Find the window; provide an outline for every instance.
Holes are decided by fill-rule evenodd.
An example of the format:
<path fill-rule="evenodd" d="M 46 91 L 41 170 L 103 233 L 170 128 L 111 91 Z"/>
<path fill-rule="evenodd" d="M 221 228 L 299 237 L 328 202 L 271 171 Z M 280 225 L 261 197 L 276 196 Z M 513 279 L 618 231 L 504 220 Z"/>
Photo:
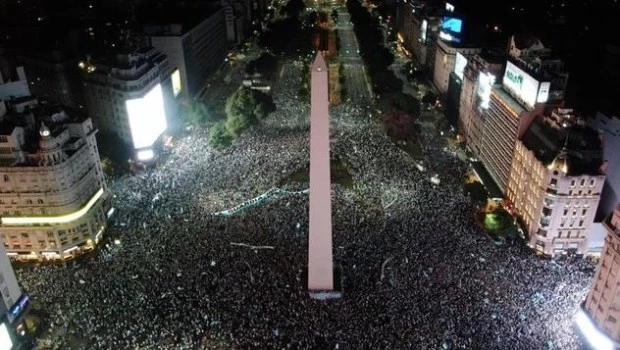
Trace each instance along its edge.
<path fill-rule="evenodd" d="M 42 199 L 38 199 L 38 204 L 43 204 L 43 200 Z"/>
<path fill-rule="evenodd" d="M 594 186 L 595 185 L 595 181 L 593 178 L 590 182 L 590 186 Z"/>
<path fill-rule="evenodd" d="M 612 323 L 616 323 L 617 321 L 613 316 L 609 315 L 607 319 L 608 322 Z"/>
<path fill-rule="evenodd" d="M 9 181 L 9 176 L 8 175 L 4 175 L 4 181 L 7 182 Z"/>
<path fill-rule="evenodd" d="M 572 180 L 570 186 L 573 187 L 575 186 L 575 180 Z"/>
<path fill-rule="evenodd" d="M 582 179 L 580 185 L 580 186 L 584 186 L 585 182 L 585 179 Z"/>
<path fill-rule="evenodd" d="M 545 217 L 550 216 L 551 216 L 552 212 L 552 209 L 547 208 L 543 208 L 542 212 Z"/>
<path fill-rule="evenodd" d="M 568 213 L 568 211 L 566 208 L 563 212 L 563 214 L 565 217 Z"/>
<path fill-rule="evenodd" d="M 556 186 L 557 184 L 557 180 L 556 178 L 552 178 L 550 184 L 552 186 Z"/>
<path fill-rule="evenodd" d="M 584 223 L 584 220 L 580 220 L 579 223 L 579 227 L 583 227 Z"/>
<path fill-rule="evenodd" d="M 585 216 L 587 213 L 587 209 L 583 209 L 582 212 L 582 216 Z"/>

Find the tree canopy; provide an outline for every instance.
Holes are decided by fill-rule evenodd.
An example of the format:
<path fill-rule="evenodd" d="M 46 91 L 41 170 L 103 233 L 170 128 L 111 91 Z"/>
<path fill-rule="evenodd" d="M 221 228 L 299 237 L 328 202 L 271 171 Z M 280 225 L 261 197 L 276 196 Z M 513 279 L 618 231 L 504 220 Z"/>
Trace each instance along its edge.
<path fill-rule="evenodd" d="M 482 183 L 478 181 L 476 181 L 465 184 L 465 191 L 470 197 L 473 203 L 478 206 L 482 205 L 486 203 L 489 195 L 487 190 Z"/>
<path fill-rule="evenodd" d="M 250 127 L 256 124 L 262 119 L 275 110 L 275 105 L 270 96 L 256 90 L 245 87 L 238 90 L 229 97 L 226 103 L 225 109 L 227 117 L 226 126 L 229 132 L 232 136 L 237 137 Z"/>
<path fill-rule="evenodd" d="M 419 100 L 410 95 L 402 92 L 398 94 L 393 98 L 393 106 L 398 109 L 406 113 L 410 114 L 414 116 L 420 116 L 421 110 L 421 105 Z"/>
<path fill-rule="evenodd" d="M 233 138 L 228 131 L 227 126 L 224 122 L 218 122 L 210 129 L 209 134 L 209 139 L 208 143 L 210 147 L 217 148 L 215 149 L 222 148 L 228 146 L 232 143 Z"/>
<path fill-rule="evenodd" d="M 414 118 L 410 115 L 401 111 L 394 110 L 383 115 L 381 119 L 383 127 L 387 135 L 393 139 L 398 141 L 405 140 L 409 140 L 413 137 L 415 128 Z"/>

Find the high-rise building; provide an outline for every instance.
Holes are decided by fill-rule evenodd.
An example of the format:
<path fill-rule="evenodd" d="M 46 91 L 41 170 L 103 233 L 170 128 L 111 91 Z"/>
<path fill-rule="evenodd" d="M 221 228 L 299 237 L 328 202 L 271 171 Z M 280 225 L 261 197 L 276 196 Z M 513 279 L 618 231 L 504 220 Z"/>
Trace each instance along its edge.
<path fill-rule="evenodd" d="M 427 2 L 411 0 L 400 0 L 396 7 L 396 19 L 398 34 L 398 40 L 400 44 L 415 60 L 422 68 L 431 72 L 435 61 L 435 43 L 439 33 L 441 18 L 444 11 L 443 7 L 433 7 L 433 5 Z"/>
<path fill-rule="evenodd" d="M 79 74 L 78 60 L 67 58 L 61 49 L 48 51 L 29 54 L 20 57 L 19 61 L 23 63 L 29 82 L 30 89 L 33 95 L 51 102 L 76 108 L 85 108 L 84 93 L 84 85 Z"/>
<path fill-rule="evenodd" d="M 106 227 L 106 217 L 111 205 L 100 162 L 95 135 L 97 131 L 90 119 L 77 111 L 72 111 L 48 104 L 42 105 L 32 96 L 6 101 L 7 108 L 0 124 L 0 213 L 1 217 L 0 236 L 9 255 L 17 260 L 70 258 L 77 254 L 92 249 L 99 240 Z"/>
<path fill-rule="evenodd" d="M 0 294 L 2 297 L 2 303 L 0 303 L 0 318 L 6 315 L 9 321 L 12 322 L 23 312 L 24 307 L 15 307 L 19 302 L 23 302 L 23 300 L 28 298 L 27 296 L 23 295 L 18 283 L 10 261 L 4 246 L 0 246 Z"/>
<path fill-rule="evenodd" d="M 482 118 L 482 112 L 488 105 L 492 86 L 496 84 L 498 75 L 500 76 L 503 64 L 503 60 L 495 55 L 484 53 L 485 54 L 475 55 L 467 60 L 467 64 L 464 69 L 462 80 L 462 91 L 460 97 L 459 104 L 458 119 L 457 124 L 459 133 L 472 153 L 474 157 L 478 157 L 480 153 L 480 143 L 483 125 Z"/>
<path fill-rule="evenodd" d="M 603 221 L 607 234 L 603 251 L 597 270 L 594 276 L 591 289 L 582 305 L 582 309 L 576 317 L 576 323 L 581 333 L 594 349 L 615 349 L 620 348 L 620 205 Z"/>
<path fill-rule="evenodd" d="M 458 70 L 461 74 L 468 60 L 471 56 L 481 53 L 479 48 L 464 47 L 459 44 L 449 42 L 439 39 L 436 44 L 435 62 L 434 66 L 433 81 L 439 92 L 444 94 L 448 92 L 450 74 L 455 71 L 455 65 L 459 64 Z M 457 63 L 457 58 L 459 59 Z"/>
<path fill-rule="evenodd" d="M 175 104 L 171 69 L 167 57 L 152 47 L 145 47 L 126 54 L 121 54 L 101 60 L 91 60 L 78 63 L 83 70 L 83 77 L 86 84 L 85 92 L 88 111 L 95 125 L 103 131 L 118 135 L 126 144 L 132 146 L 135 152 L 135 156 L 138 160 L 145 161 L 152 159 L 156 156 L 156 145 L 167 128 L 169 111 L 173 109 Z"/>
<path fill-rule="evenodd" d="M 9 67 L 4 67 L 0 66 L 0 100 L 8 100 L 12 98 L 18 98 L 31 95 L 24 69 L 23 67 L 17 67 L 14 71 Z"/>
<path fill-rule="evenodd" d="M 620 150 L 620 119 L 613 116 L 607 116 L 599 111 L 595 117 L 587 120 L 588 125 L 599 132 L 603 140 L 604 148 L 604 158 L 608 161 L 607 176 L 603 190 L 600 204 L 599 205 L 597 216 L 598 221 L 601 221 L 609 215 L 620 201 L 620 153 L 617 151 Z"/>
<path fill-rule="evenodd" d="M 153 47 L 167 56 L 170 66 L 179 70 L 181 90 L 187 97 L 197 97 L 204 88 L 207 80 L 210 76 L 225 64 L 227 49 L 227 37 L 223 10 L 220 8 L 190 21 L 191 17 L 187 17 L 183 23 L 170 23 L 162 25 L 150 25 L 145 28 Z"/>
<path fill-rule="evenodd" d="M 538 116 L 519 140 L 517 140 L 507 188 L 507 198 L 522 220 L 528 236 L 528 245 L 541 254 L 551 256 L 566 252 L 581 254 L 587 254 L 591 226 L 594 220 L 605 178 L 605 165 L 601 140 L 596 131 L 588 127 L 569 109 L 555 109 L 549 117 Z"/>
<path fill-rule="evenodd" d="M 250 17 L 249 13 L 250 11 L 250 1 L 221 0 L 221 3 L 224 15 L 226 34 L 228 45 L 233 46 L 239 45 L 246 37 L 248 33 Z"/>

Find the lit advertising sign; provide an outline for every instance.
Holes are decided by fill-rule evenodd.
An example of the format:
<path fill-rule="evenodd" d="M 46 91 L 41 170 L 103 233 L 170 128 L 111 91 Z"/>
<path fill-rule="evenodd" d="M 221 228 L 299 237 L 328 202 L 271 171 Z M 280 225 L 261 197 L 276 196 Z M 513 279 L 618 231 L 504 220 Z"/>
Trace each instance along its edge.
<path fill-rule="evenodd" d="M 180 73 L 178 69 L 173 72 L 171 77 L 173 93 L 175 97 L 182 91 Z"/>
<path fill-rule="evenodd" d="M 489 108 L 491 91 L 492 87 L 496 80 L 496 76 L 487 72 L 485 73 L 480 73 L 478 79 L 478 95 L 481 99 L 480 106 L 481 108 L 485 109 Z"/>
<path fill-rule="evenodd" d="M 0 324 L 0 350 L 11 350 L 13 347 L 13 342 L 10 336 L 8 331 L 7 326 L 5 323 L 1 323 L 3 324 Z"/>
<path fill-rule="evenodd" d="M 522 70 L 510 62 L 507 62 L 506 70 L 502 82 L 504 86 L 529 106 L 532 107 L 536 104 L 540 83 Z"/>
<path fill-rule="evenodd" d="M 126 101 L 126 106 L 134 149 L 151 147 L 167 128 L 167 123 L 161 86 L 162 85 L 158 84 L 143 97 Z"/>
<path fill-rule="evenodd" d="M 422 42 L 426 42 L 427 38 L 427 34 L 428 24 L 427 20 L 423 20 L 421 26 L 421 38 Z"/>
<path fill-rule="evenodd" d="M 458 52 L 456 54 L 454 72 L 462 81 L 464 73 L 464 70 L 467 65 L 468 61 L 467 60 L 463 55 Z"/>
<path fill-rule="evenodd" d="M 545 103 L 548 101 L 550 89 L 550 82 L 541 82 L 540 85 L 537 98 L 537 103 Z"/>
<path fill-rule="evenodd" d="M 461 33 L 462 29 L 462 20 L 457 18 L 449 17 L 444 17 L 443 19 L 442 26 L 442 30 L 453 33 Z"/>
<path fill-rule="evenodd" d="M 446 11 L 449 12 L 454 12 L 455 8 L 452 4 L 448 3 L 446 3 L 445 8 Z"/>

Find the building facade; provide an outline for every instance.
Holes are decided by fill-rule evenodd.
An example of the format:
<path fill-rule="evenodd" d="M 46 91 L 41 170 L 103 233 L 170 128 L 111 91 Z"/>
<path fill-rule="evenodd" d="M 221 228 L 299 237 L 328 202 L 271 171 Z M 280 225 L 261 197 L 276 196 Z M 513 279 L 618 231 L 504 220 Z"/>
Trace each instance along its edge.
<path fill-rule="evenodd" d="M 8 67 L 0 67 L 0 100 L 9 100 L 12 98 L 18 98 L 26 96 L 30 96 L 30 91 L 24 68 L 22 67 L 17 67 L 14 71 L 9 69 Z"/>
<path fill-rule="evenodd" d="M 115 134 L 128 145 L 132 146 L 136 151 L 136 155 L 139 159 L 141 152 L 148 152 L 152 155 L 152 148 L 156 141 L 165 131 L 167 127 L 167 107 L 164 102 L 171 100 L 165 97 L 173 93 L 169 89 L 162 89 L 162 85 L 168 86 L 171 78 L 172 73 L 167 57 L 153 48 L 146 47 L 127 54 L 119 54 L 113 57 L 96 61 L 79 62 L 83 72 L 87 109 L 96 127 L 108 133 Z M 136 101 L 134 110 L 128 110 L 128 101 Z M 149 101 L 144 103 L 137 102 L 147 97 Z M 154 92 L 152 99 L 150 93 Z"/>
<path fill-rule="evenodd" d="M 220 8 L 195 24 L 169 24 L 148 29 L 152 46 L 167 56 L 171 67 L 179 69 L 182 89 L 188 97 L 197 97 L 205 87 L 206 82 L 209 77 L 225 64 L 228 43 L 224 17 L 224 11 Z"/>
<path fill-rule="evenodd" d="M 538 116 L 521 139 L 517 141 L 510 172 L 510 177 L 507 189 L 507 199 L 521 218 L 527 232 L 529 246 L 542 255 L 553 256 L 566 252 L 581 254 L 587 254 L 589 247 L 590 229 L 594 220 L 605 178 L 605 165 L 602 155 L 602 145 L 597 133 L 589 127 L 567 124 L 574 116 L 571 110 L 556 110 L 548 117 Z"/>
<path fill-rule="evenodd" d="M 78 61 L 66 58 L 60 49 L 51 51 L 39 53 L 20 57 L 20 62 L 23 62 L 28 79 L 31 93 L 39 98 L 55 103 L 76 108 L 85 108 L 84 91 L 84 85 L 79 74 Z"/>
<path fill-rule="evenodd" d="M 597 218 L 601 221 L 609 215 L 620 201 L 620 153 L 617 151 L 620 150 L 620 119 L 616 117 L 612 116 L 611 117 L 599 112 L 595 117 L 587 120 L 588 125 L 599 132 L 603 140 L 604 148 L 604 158 L 608 161 L 607 176 L 603 190 L 601 200 L 597 214 Z"/>
<path fill-rule="evenodd" d="M 4 116 L 0 129 L 0 210 L 1 216 L 0 235 L 9 256 L 16 260 L 65 259 L 92 249 L 99 240 L 106 227 L 106 216 L 112 207 L 101 167 L 95 135 L 97 131 L 90 118 L 47 105 L 41 106 L 33 99 L 22 103 L 28 106 L 10 106 L 10 113 Z"/>
<path fill-rule="evenodd" d="M 459 53 L 467 58 L 480 53 L 480 49 L 476 48 L 468 48 L 456 46 L 442 40 L 437 40 L 436 45 L 435 61 L 433 75 L 433 82 L 439 91 L 439 92 L 443 94 L 447 93 L 449 85 L 450 74 L 454 72 L 456 60 L 456 54 Z"/>
<path fill-rule="evenodd" d="M 11 312 L 22 296 L 22 292 L 19 286 L 10 260 L 4 247 L 0 245 L 0 294 L 2 297 L 2 303 L 0 303 L 0 316 L 6 315 L 11 323 L 17 315 L 18 316 L 16 312 Z"/>
<path fill-rule="evenodd" d="M 603 221 L 607 232 L 604 248 L 593 280 L 591 289 L 582 305 L 582 312 L 577 315 L 576 323 L 582 334 L 591 344 L 596 349 L 614 349 L 620 347 L 620 205 Z"/>

